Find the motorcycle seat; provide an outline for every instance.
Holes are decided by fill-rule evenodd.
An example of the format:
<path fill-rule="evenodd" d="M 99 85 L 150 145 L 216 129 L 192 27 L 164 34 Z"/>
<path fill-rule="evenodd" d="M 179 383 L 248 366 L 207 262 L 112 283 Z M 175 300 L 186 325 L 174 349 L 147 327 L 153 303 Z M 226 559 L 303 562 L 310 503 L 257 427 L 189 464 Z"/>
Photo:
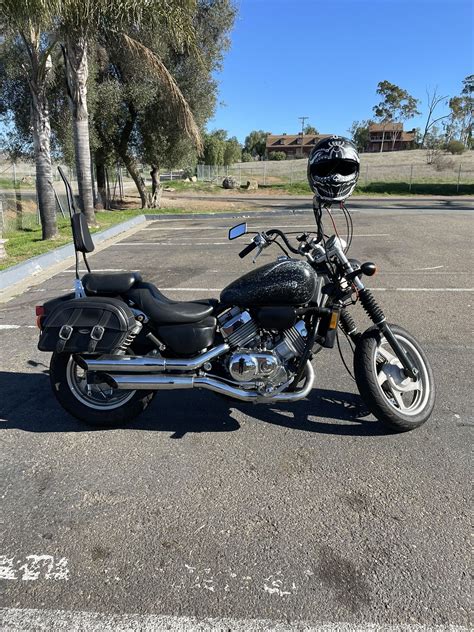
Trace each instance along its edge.
<path fill-rule="evenodd" d="M 134 284 L 142 280 L 141 274 L 137 272 L 124 272 L 122 273 L 87 273 L 82 278 L 82 284 L 87 295 L 95 296 L 96 295 L 107 295 L 114 296 L 128 292 L 132 288 Z"/>
<path fill-rule="evenodd" d="M 205 299 L 198 301 L 185 302 L 173 301 L 162 294 L 152 283 L 142 282 L 137 282 L 133 286 L 127 293 L 127 298 L 132 300 L 135 305 L 140 309 L 157 325 L 196 323 L 203 320 L 212 314 L 217 303 L 216 299 Z"/>

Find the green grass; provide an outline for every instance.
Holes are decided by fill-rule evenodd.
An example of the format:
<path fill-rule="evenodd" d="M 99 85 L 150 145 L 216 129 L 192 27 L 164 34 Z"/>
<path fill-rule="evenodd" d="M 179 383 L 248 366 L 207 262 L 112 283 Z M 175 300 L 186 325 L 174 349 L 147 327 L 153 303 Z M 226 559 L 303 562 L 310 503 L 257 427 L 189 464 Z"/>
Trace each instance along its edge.
<path fill-rule="evenodd" d="M 41 227 L 36 222 L 36 214 L 28 214 L 24 216 L 26 227 L 22 230 L 11 229 L 4 232 L 4 238 L 8 240 L 5 245 L 7 257 L 0 262 L 0 270 L 7 268 L 35 256 L 42 254 L 71 242 L 72 238 L 69 219 L 58 218 L 58 237 L 52 240 L 42 241 Z M 187 209 L 153 209 L 148 211 L 144 210 L 109 211 L 95 213 L 98 227 L 92 228 L 90 232 L 97 232 L 141 214 L 148 212 L 154 214 L 189 213 Z"/>
<path fill-rule="evenodd" d="M 0 178 L 0 189 L 13 189 L 13 182 L 12 178 Z M 18 184 L 21 188 L 21 182 L 17 182 L 17 186 Z M 29 187 L 34 186 L 34 183 L 32 186 L 30 183 Z"/>

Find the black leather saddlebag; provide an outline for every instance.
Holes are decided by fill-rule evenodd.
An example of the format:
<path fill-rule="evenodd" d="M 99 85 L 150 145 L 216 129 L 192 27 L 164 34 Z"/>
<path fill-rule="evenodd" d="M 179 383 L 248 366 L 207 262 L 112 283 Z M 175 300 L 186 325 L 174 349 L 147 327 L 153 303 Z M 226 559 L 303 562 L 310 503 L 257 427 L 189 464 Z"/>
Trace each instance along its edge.
<path fill-rule="evenodd" d="M 38 350 L 45 351 L 79 353 L 110 353 L 122 345 L 126 339 L 136 327 L 137 323 L 131 310 L 127 305 L 118 299 L 98 297 L 94 298 L 76 298 L 59 303 L 46 317 L 43 324 L 38 345 Z"/>

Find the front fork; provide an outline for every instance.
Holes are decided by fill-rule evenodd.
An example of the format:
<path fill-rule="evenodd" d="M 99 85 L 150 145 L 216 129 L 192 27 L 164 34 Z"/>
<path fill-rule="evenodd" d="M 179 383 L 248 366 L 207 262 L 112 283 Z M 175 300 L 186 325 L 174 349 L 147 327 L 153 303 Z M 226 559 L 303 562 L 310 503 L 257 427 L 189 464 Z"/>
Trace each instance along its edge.
<path fill-rule="evenodd" d="M 377 303 L 370 290 L 365 287 L 358 275 L 354 275 L 354 271 L 342 248 L 338 244 L 336 247 L 336 253 L 345 271 L 358 291 L 359 299 L 364 309 L 374 324 L 385 338 L 400 361 L 404 369 L 406 375 L 414 380 L 418 378 L 418 371 L 415 365 L 411 361 L 405 350 L 398 341 L 388 325 L 383 311 Z M 343 309 L 341 315 L 341 325 L 346 333 L 347 333 L 355 343 L 360 335 L 353 319 L 348 313 L 346 309 Z"/>
<path fill-rule="evenodd" d="M 416 380 L 418 375 L 418 370 L 411 361 L 405 350 L 400 344 L 387 323 L 384 313 L 377 303 L 370 290 L 364 287 L 359 292 L 359 299 L 364 309 L 367 313 L 369 317 L 386 339 L 389 344 L 402 365 L 407 376 Z M 361 334 L 357 331 L 357 327 L 352 317 L 345 307 L 340 314 L 341 325 L 346 334 L 356 343 Z"/>

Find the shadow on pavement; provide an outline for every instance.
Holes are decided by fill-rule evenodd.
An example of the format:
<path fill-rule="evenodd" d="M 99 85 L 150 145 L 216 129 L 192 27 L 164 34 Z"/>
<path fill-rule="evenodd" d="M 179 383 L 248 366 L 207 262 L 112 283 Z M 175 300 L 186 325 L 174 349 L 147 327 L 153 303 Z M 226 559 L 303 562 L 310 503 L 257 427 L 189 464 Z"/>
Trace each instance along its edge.
<path fill-rule="evenodd" d="M 390 433 L 379 422 L 373 420 L 359 396 L 353 393 L 315 388 L 308 399 L 290 404 L 252 404 L 235 401 L 204 391 L 160 391 L 144 414 L 122 427 L 172 433 L 170 438 L 181 438 L 187 433 L 224 432 L 238 430 L 241 426 L 235 418 L 235 410 L 258 421 L 295 430 L 337 435 L 366 436 L 384 435 Z M 54 398 L 46 371 L 39 373 L 18 373 L 0 372 L 0 429 L 15 428 L 30 432 L 77 432 L 94 430 L 89 426 L 76 420 L 62 409 Z"/>

